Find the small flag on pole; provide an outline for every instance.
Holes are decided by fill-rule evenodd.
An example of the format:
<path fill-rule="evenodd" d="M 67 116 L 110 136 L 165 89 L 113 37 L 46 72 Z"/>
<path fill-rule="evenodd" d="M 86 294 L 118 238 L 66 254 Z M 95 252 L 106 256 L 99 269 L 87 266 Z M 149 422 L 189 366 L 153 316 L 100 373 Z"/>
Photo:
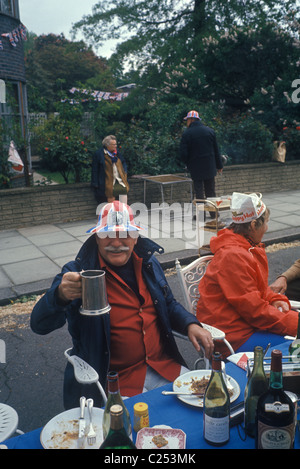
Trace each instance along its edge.
<path fill-rule="evenodd" d="M 21 159 L 13 141 L 10 142 L 9 152 L 8 163 L 9 161 L 12 165 L 12 171 L 17 173 L 19 174 L 23 173 L 24 169 L 24 165 Z"/>

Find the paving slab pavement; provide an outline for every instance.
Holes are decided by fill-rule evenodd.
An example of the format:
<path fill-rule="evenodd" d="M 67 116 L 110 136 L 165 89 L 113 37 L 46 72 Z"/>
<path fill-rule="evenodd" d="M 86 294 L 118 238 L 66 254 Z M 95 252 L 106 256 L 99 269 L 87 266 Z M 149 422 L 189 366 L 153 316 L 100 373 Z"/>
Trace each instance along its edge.
<path fill-rule="evenodd" d="M 58 223 L 7 230 L 0 230 L 0 305 L 6 304 L 22 296 L 42 293 L 49 288 L 55 275 L 60 272 L 63 265 L 75 257 L 83 243 L 90 235 L 85 232 L 94 225 L 97 217 L 96 218 L 67 223 Z M 148 229 L 144 233 L 164 248 L 164 254 L 157 256 L 164 268 L 174 267 L 174 263 L 177 256 L 182 262 L 189 262 L 199 255 L 199 239 L 196 228 L 196 223 L 192 218 L 192 206 L 188 203 L 183 214 L 178 205 L 170 211 L 166 210 L 154 210 L 136 214 L 136 221 Z M 300 190 L 263 194 L 263 200 L 271 211 L 271 216 L 268 231 L 264 238 L 266 244 L 300 240 Z M 214 233 L 205 232 L 203 242 L 208 245 L 210 238 Z M 223 215 L 228 222 L 230 214 Z"/>

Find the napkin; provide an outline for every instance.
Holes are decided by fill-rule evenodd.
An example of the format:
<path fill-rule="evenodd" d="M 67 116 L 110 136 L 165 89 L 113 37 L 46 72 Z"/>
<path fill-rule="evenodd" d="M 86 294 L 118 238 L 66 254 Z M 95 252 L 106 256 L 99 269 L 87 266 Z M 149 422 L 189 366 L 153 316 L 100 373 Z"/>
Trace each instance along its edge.
<path fill-rule="evenodd" d="M 235 364 L 241 368 L 245 370 L 247 370 L 247 362 L 249 359 L 253 359 L 254 355 L 254 353 L 252 352 L 242 352 L 240 353 L 234 354 L 227 357 L 227 360 L 230 361 Z"/>

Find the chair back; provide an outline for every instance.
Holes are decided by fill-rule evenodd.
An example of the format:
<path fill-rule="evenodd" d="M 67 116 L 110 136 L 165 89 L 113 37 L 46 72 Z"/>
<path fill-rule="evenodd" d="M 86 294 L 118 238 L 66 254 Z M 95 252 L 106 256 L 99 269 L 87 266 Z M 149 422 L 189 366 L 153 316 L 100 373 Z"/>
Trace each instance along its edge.
<path fill-rule="evenodd" d="M 199 291 L 198 287 L 201 279 L 205 273 L 208 265 L 213 258 L 213 255 L 209 255 L 200 257 L 188 265 L 183 268 L 177 258 L 175 262 L 177 274 L 181 285 L 184 296 L 185 306 L 188 311 L 195 315 L 196 315 L 197 304 L 199 299 Z"/>

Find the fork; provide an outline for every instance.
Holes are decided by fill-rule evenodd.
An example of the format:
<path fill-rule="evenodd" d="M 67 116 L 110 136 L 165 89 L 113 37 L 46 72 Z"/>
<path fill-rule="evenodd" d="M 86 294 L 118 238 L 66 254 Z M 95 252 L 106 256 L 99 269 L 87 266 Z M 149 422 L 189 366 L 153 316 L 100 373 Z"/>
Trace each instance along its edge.
<path fill-rule="evenodd" d="M 96 433 L 94 430 L 92 423 L 92 415 L 93 403 L 93 399 L 89 398 L 88 400 L 87 398 L 87 405 L 89 413 L 90 422 L 89 431 L 87 437 L 87 441 L 90 446 L 96 443 Z"/>

